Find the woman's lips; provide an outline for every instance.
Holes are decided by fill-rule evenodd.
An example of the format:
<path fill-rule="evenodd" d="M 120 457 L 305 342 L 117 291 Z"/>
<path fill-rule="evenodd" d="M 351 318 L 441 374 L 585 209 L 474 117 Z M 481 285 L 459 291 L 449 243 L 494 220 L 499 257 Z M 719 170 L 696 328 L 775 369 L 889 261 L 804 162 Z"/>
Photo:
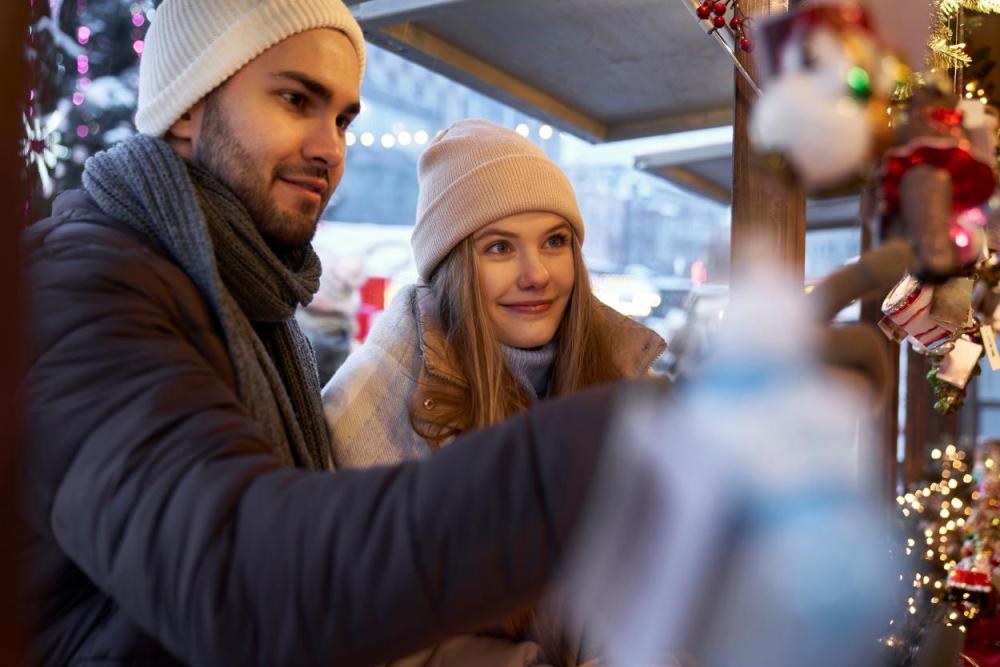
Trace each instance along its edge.
<path fill-rule="evenodd" d="M 546 300 L 544 301 L 538 301 L 522 302 L 511 304 L 499 304 L 503 307 L 516 313 L 532 315 L 546 313 L 552 306 L 553 300 Z"/>

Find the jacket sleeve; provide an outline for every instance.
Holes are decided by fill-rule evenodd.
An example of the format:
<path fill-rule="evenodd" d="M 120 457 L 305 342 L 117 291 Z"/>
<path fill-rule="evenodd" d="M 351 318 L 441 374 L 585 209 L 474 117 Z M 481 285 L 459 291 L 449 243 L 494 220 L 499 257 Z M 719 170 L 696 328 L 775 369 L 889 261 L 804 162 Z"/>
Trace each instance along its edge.
<path fill-rule="evenodd" d="M 614 393 L 610 388 L 547 404 L 488 431 L 472 433 L 427 460 L 390 467 L 325 474 L 280 467 L 255 423 L 244 413 L 228 385 L 192 340 L 214 334 L 185 328 L 169 279 L 140 253 L 79 246 L 37 251 L 29 266 L 29 298 L 33 309 L 30 364 L 24 384 L 25 422 L 29 443 L 25 458 L 26 517 L 33 530 L 52 541 L 138 624 L 185 662 L 201 665 L 369 665 L 406 655 L 449 637 L 490 623 L 538 599 L 573 529 L 590 486 Z"/>

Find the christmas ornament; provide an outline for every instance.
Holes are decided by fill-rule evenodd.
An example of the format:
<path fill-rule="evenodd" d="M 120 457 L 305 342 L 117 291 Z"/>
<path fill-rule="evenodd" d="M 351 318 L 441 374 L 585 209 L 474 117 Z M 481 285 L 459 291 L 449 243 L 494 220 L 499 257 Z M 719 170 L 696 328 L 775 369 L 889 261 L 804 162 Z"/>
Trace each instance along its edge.
<path fill-rule="evenodd" d="M 947 341 L 953 332 L 930 317 L 930 303 L 933 297 L 933 287 L 925 285 L 914 277 L 907 274 L 896 286 L 883 301 L 882 310 L 885 317 L 880 324 L 893 340 L 899 341 L 909 337 L 911 341 L 926 349 L 931 349 Z"/>
<path fill-rule="evenodd" d="M 744 13 L 738 0 L 703 0 L 702 4 L 697 7 L 695 11 L 698 18 L 710 22 L 713 27 L 707 32 L 711 33 L 728 28 L 733 36 L 734 43 L 738 45 L 740 49 L 746 52 L 752 52 L 753 44 L 747 33 L 749 18 Z M 731 11 L 731 18 L 727 18 Z"/>
<path fill-rule="evenodd" d="M 983 354 L 983 347 L 980 343 L 968 336 L 963 336 L 954 341 L 950 348 L 942 354 L 931 355 L 931 367 L 926 376 L 932 388 L 935 401 L 932 407 L 941 414 L 949 415 L 961 408 L 966 398 L 968 381 L 981 373 L 979 362 Z"/>
<path fill-rule="evenodd" d="M 919 276 L 923 279 L 939 282 L 966 271 L 981 258 L 982 249 L 987 243 L 983 216 L 973 210 L 987 202 L 996 188 L 994 173 L 995 156 L 984 152 L 989 144 L 979 131 L 979 145 L 973 144 L 966 126 L 966 112 L 952 92 L 947 81 L 937 77 L 924 79 L 915 88 L 904 108 L 906 120 L 898 129 L 899 145 L 886 152 L 882 167 L 881 188 L 884 205 L 884 229 L 903 233 L 916 244 Z M 978 130 L 996 127 L 983 116 L 970 115 L 970 123 Z"/>
<path fill-rule="evenodd" d="M 70 151 L 62 142 L 62 135 L 60 130 L 66 115 L 64 110 L 58 109 L 42 118 L 35 110 L 30 114 L 22 114 L 24 133 L 21 143 L 21 154 L 29 166 L 34 167 L 37 171 L 42 191 L 45 197 L 51 197 L 54 192 L 53 173 L 60 161 L 65 160 L 70 156 Z"/>
<path fill-rule="evenodd" d="M 891 138 L 885 109 L 896 85 L 908 76 L 908 68 L 881 44 L 871 27 L 866 13 L 858 3 L 845 1 L 814 4 L 762 22 L 757 31 L 762 41 L 762 52 L 757 60 L 766 85 L 751 117 L 751 138 L 760 150 L 782 153 L 788 158 L 804 188 L 813 191 L 833 187 L 862 172 L 888 145 Z"/>

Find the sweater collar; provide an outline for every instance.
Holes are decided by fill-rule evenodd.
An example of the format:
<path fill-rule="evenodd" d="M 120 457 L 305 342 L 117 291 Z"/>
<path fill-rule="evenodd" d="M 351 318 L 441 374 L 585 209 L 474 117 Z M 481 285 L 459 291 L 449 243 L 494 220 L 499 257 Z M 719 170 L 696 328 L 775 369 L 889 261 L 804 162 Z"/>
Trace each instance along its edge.
<path fill-rule="evenodd" d="M 550 387 L 550 381 L 555 352 L 555 346 L 552 342 L 539 348 L 523 349 L 505 345 L 501 345 L 509 370 L 517 381 L 528 393 L 534 399 L 544 398 L 548 395 Z"/>

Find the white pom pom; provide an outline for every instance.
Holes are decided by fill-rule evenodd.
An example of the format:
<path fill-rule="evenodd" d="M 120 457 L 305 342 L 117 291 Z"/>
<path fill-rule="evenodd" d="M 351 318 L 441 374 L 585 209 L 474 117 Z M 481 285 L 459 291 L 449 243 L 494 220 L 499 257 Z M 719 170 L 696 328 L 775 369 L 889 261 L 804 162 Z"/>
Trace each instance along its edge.
<path fill-rule="evenodd" d="M 760 150 L 781 152 L 787 157 L 807 190 L 833 186 L 857 172 L 868 158 L 872 143 L 870 127 L 863 107 L 846 96 L 834 97 L 822 89 L 819 78 L 814 75 L 799 73 L 776 80 L 762 95 L 753 111 L 750 130 L 752 140 Z"/>

